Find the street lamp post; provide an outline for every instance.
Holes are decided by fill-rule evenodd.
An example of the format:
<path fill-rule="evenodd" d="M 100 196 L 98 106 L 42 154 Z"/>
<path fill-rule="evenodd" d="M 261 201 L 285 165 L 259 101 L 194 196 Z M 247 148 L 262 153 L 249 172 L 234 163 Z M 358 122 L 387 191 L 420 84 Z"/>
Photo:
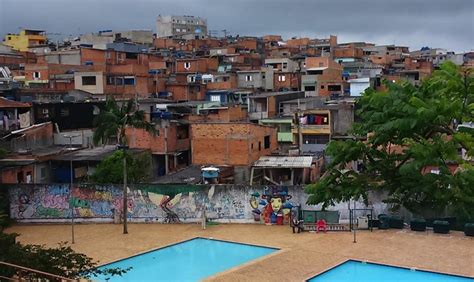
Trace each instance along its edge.
<path fill-rule="evenodd" d="M 70 179 L 69 200 L 69 204 L 71 212 L 71 232 L 72 244 L 76 243 L 75 242 L 74 221 L 74 201 L 72 193 L 73 187 L 73 159 L 71 155 L 70 162 Z M 71 151 L 72 147 L 72 139 L 79 136 L 80 135 L 63 135 L 64 138 L 68 138 L 69 140 L 69 148 Z"/>

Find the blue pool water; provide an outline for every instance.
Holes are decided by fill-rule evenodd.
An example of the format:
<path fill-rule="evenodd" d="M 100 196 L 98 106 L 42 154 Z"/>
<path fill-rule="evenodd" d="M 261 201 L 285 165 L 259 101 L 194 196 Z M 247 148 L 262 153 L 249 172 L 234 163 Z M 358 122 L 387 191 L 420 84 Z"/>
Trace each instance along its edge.
<path fill-rule="evenodd" d="M 309 280 L 311 282 L 317 282 L 321 281 L 328 282 L 342 281 L 351 282 L 413 282 L 465 282 L 473 282 L 474 279 L 425 271 L 412 271 L 409 269 L 382 265 L 370 263 L 364 263 L 357 261 L 350 260 L 328 271 L 314 277 Z"/>
<path fill-rule="evenodd" d="M 215 274 L 276 251 L 277 249 L 263 247 L 201 238 L 197 238 L 187 241 L 135 256 L 109 264 L 103 266 L 100 268 L 113 267 L 119 267 L 124 269 L 128 267 L 134 267 L 122 276 L 114 276 L 108 281 L 198 281 Z M 104 277 L 93 278 L 93 280 L 102 281 L 106 281 Z"/>

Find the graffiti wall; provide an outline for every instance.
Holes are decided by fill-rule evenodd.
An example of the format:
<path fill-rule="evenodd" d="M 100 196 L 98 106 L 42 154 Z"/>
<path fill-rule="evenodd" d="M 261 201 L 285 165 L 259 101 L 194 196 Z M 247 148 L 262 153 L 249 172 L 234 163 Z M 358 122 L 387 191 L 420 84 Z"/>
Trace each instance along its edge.
<path fill-rule="evenodd" d="M 127 192 L 128 197 L 127 216 L 131 221 L 172 223 L 181 222 L 197 222 L 202 220 L 204 210 L 207 218 L 214 221 L 239 223 L 258 222 L 269 224 L 285 224 L 289 222 L 289 216 L 292 208 L 299 205 L 304 209 L 314 209 L 318 207 L 305 205 L 307 197 L 302 186 L 274 186 L 254 187 L 231 185 L 192 185 L 177 187 L 170 185 L 143 185 L 139 187 L 130 187 Z M 111 185 L 87 185 L 73 186 L 71 192 L 68 184 L 51 184 L 47 185 L 17 185 L 9 186 L 10 210 L 11 218 L 21 222 L 55 222 L 68 221 L 73 213 L 77 221 L 100 222 L 111 222 L 120 218 L 123 206 L 122 187 Z"/>

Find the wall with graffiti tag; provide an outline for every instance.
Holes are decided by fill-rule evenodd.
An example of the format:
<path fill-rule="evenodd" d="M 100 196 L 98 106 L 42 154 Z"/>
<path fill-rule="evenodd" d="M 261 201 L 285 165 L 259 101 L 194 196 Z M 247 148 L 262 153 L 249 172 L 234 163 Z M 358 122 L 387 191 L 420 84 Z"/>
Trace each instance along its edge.
<path fill-rule="evenodd" d="M 143 188 L 137 187 L 131 187 L 128 191 L 128 200 L 127 215 L 130 220 L 136 222 L 197 222 L 202 220 L 203 210 L 208 219 L 218 222 L 240 223 L 255 222 L 270 224 L 288 224 L 289 216 L 292 208 L 298 206 L 304 209 L 315 209 L 319 207 L 306 205 L 307 196 L 302 186 L 271 186 L 255 187 L 231 185 L 197 185 L 176 189 L 172 187 L 164 187 L 157 184 L 150 184 Z M 20 222 L 64 222 L 70 220 L 72 211 L 77 221 L 92 222 L 111 222 L 120 217 L 123 203 L 122 192 L 122 187 L 115 185 L 74 185 L 71 192 L 69 184 L 50 184 L 46 185 L 9 185 L 10 217 Z M 347 205 L 340 205 L 340 209 L 347 209 Z"/>

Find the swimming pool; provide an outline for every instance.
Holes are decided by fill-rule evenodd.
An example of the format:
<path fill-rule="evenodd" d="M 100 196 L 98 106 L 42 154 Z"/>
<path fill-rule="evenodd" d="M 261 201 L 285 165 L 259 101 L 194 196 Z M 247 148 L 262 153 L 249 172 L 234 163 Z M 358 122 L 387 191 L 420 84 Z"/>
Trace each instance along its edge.
<path fill-rule="evenodd" d="M 204 238 L 196 238 L 131 257 L 102 266 L 100 268 L 111 267 L 119 267 L 124 269 L 130 267 L 134 267 L 121 277 L 117 276 L 112 277 L 109 281 L 119 282 L 124 281 L 198 281 L 215 274 L 229 269 L 255 259 L 269 254 L 278 250 L 278 249 L 224 241 Z M 92 278 L 98 281 L 106 281 L 104 277 Z"/>
<path fill-rule="evenodd" d="M 405 268 L 384 265 L 372 263 L 366 263 L 353 260 L 349 260 L 341 264 L 308 280 L 311 282 L 317 282 L 321 281 L 328 282 L 342 281 L 355 282 L 367 282 L 372 281 L 389 282 L 421 282 L 425 281 L 434 282 L 473 282 L 474 280 L 470 278 L 459 276 L 438 273 L 419 270 L 415 271 Z"/>

